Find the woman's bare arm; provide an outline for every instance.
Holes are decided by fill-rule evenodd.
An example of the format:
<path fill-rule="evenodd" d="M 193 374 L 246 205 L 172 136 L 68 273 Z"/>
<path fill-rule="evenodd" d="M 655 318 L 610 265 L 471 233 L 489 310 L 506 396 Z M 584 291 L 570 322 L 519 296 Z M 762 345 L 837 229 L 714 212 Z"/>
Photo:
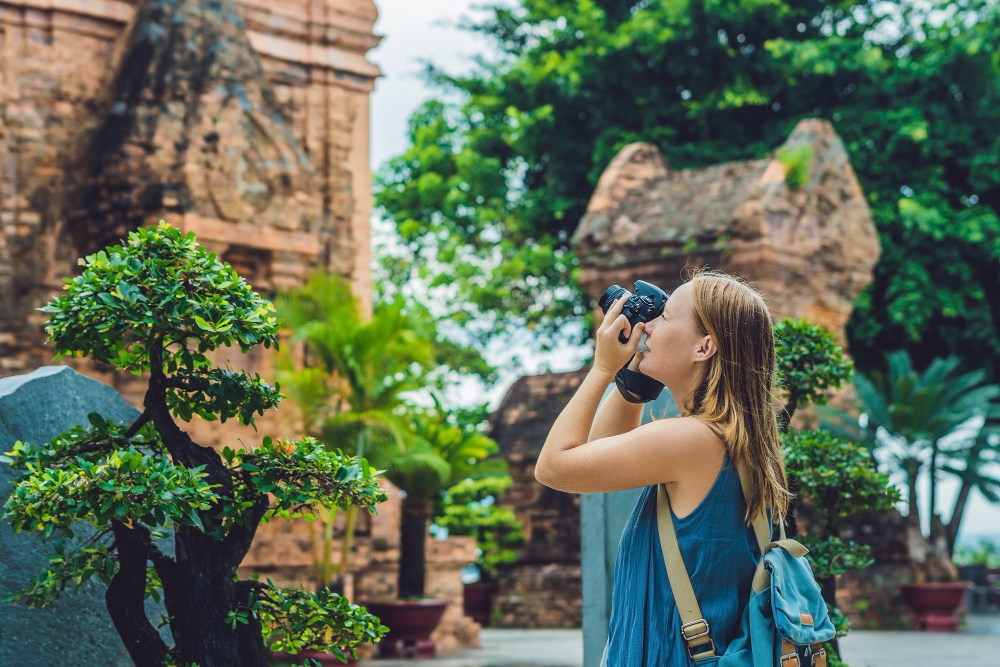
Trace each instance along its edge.
<path fill-rule="evenodd" d="M 621 434 L 637 428 L 640 424 L 643 404 L 634 404 L 625 400 L 616 387 L 600 406 L 596 415 L 588 437 L 588 442 L 602 438 Z M 641 355 L 637 355 L 629 366 L 630 370 L 637 370 Z"/>

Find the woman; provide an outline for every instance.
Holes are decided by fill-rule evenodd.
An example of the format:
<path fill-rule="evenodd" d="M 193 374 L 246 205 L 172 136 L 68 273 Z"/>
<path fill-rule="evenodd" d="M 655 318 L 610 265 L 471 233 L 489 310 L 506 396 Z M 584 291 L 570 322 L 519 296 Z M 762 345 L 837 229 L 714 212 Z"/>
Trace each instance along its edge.
<path fill-rule="evenodd" d="M 609 308 L 596 336 L 596 351 L 591 371 L 551 428 L 535 466 L 536 480 L 555 489 L 577 493 L 597 493 L 644 487 L 623 533 L 616 562 L 608 645 L 602 663 L 612 667 L 688 667 L 691 663 L 680 630 L 681 623 L 667 578 L 656 523 L 656 487 L 664 482 L 670 502 L 679 546 L 718 655 L 722 655 L 739 630 L 740 615 L 748 599 L 760 551 L 750 524 L 753 518 L 770 510 L 784 517 L 790 499 L 780 447 L 775 408 L 772 404 L 775 352 L 771 317 L 763 297 L 749 286 L 725 274 L 703 270 L 672 293 L 660 318 L 631 327 L 621 311 L 627 292 Z M 641 405 L 626 402 L 615 390 L 598 409 L 601 398 L 615 374 L 634 354 L 630 367 L 665 384 L 679 409 L 680 416 L 640 425 Z M 745 499 L 736 468 L 742 462 L 749 474 L 749 497 Z M 642 331 L 648 351 L 636 352 Z M 620 330 L 630 337 L 625 345 L 616 340 Z"/>

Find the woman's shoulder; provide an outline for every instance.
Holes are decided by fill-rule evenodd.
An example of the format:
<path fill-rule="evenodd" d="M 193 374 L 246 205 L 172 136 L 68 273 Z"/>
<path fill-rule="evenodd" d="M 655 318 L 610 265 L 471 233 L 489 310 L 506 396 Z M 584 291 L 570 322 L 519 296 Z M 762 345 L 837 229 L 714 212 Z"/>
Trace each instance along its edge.
<path fill-rule="evenodd" d="M 698 462 L 704 462 L 706 454 L 714 454 L 718 456 L 728 455 L 728 447 L 718 427 L 696 416 L 677 416 L 658 420 L 652 423 L 658 424 L 666 441 L 670 442 L 678 453 L 688 454 L 692 460 Z"/>
<path fill-rule="evenodd" d="M 721 428 L 717 425 L 698 416 L 690 415 L 688 416 L 680 416 L 666 417 L 652 421 L 651 423 L 672 434 L 688 436 L 684 440 L 704 443 L 712 441 L 724 445 L 724 439 Z"/>

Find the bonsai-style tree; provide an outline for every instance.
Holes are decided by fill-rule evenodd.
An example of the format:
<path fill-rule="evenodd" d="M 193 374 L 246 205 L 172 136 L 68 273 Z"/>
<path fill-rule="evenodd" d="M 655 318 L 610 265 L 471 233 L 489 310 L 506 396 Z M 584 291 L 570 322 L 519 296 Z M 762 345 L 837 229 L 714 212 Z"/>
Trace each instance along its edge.
<path fill-rule="evenodd" d="M 972 488 L 977 488 L 988 496 L 1000 487 L 1000 480 L 988 473 L 989 462 L 997 456 L 997 446 L 987 437 L 996 430 L 996 425 L 983 429 L 978 438 L 967 438 L 956 446 L 943 447 L 942 440 L 953 435 L 975 417 L 1000 418 L 1000 405 L 991 403 L 1000 395 L 1000 385 L 983 383 L 986 374 L 981 369 L 963 373 L 959 369 L 960 359 L 956 357 L 937 358 L 920 374 L 914 369 L 908 353 L 903 349 L 887 355 L 888 373 L 860 374 L 854 378 L 859 410 L 867 419 L 865 427 L 860 429 L 858 416 L 831 408 L 820 410 L 827 428 L 845 437 L 863 440 L 873 452 L 877 447 L 888 452 L 887 460 L 895 472 L 905 475 L 908 491 L 908 516 L 911 530 L 915 532 L 914 544 L 920 543 L 921 527 L 917 488 L 918 477 L 924 469 L 930 477 L 929 492 L 930 532 L 927 536 L 932 544 L 942 539 L 946 544 L 939 558 L 951 558 L 967 499 Z M 937 512 L 937 485 L 941 472 L 956 474 L 962 481 L 963 494 L 958 495 L 948 524 L 943 525 Z"/>
<path fill-rule="evenodd" d="M 175 420 L 235 418 L 248 426 L 282 397 L 257 375 L 214 367 L 205 353 L 235 344 L 243 350 L 274 344 L 279 325 L 270 303 L 259 296 L 232 268 L 198 245 L 195 238 L 162 222 L 158 227 L 131 232 L 126 243 L 81 259 L 83 275 L 67 280 L 64 293 L 41 310 L 49 314 L 46 330 L 58 356 L 84 356 L 149 378 L 141 415 L 133 424 L 114 424 L 93 413 L 88 427 L 77 427 L 45 444 L 16 443 L 6 457 L 11 466 L 23 470 L 3 513 L 16 529 L 68 537 L 32 585 L 15 597 L 31 605 L 47 605 L 69 585 L 96 576 L 107 583 L 107 611 L 137 667 L 236 665 L 266 667 L 265 644 L 294 653 L 311 647 L 343 656 L 361 643 L 377 641 L 387 629 L 363 609 L 328 591 L 283 590 L 256 580 L 239 580 L 235 572 L 250 546 L 258 525 L 272 516 L 308 515 L 310 506 L 373 508 L 386 498 L 367 462 L 330 451 L 312 437 L 291 441 L 264 438 L 256 448 L 218 451 L 195 443 Z M 144 598 L 161 592 L 174 645 L 169 647 L 144 612 Z M 160 533 L 173 534 L 173 549 L 157 538 Z M 93 532 L 76 534 L 80 521 L 93 525 Z"/>
<path fill-rule="evenodd" d="M 449 535 L 475 537 L 478 551 L 476 564 L 484 580 L 494 579 L 500 567 L 515 563 L 518 555 L 515 549 L 524 543 L 524 525 L 511 509 L 499 506 L 497 502 L 513 482 L 509 475 L 484 477 L 479 479 L 467 478 L 446 489 L 442 504 L 442 514 L 435 519 L 435 524 L 447 530 Z"/>
<path fill-rule="evenodd" d="M 803 320 L 785 319 L 776 324 L 775 330 L 779 385 L 787 395 L 785 409 L 779 416 L 779 429 L 782 434 L 790 488 L 797 497 L 790 515 L 790 530 L 810 551 L 810 561 L 838 630 L 838 638 L 847 632 L 847 619 L 836 608 L 836 576 L 851 570 L 862 569 L 872 563 L 867 546 L 840 540 L 840 533 L 848 517 L 859 512 L 889 509 L 898 498 L 898 492 L 890 486 L 888 476 L 877 472 L 875 462 L 866 449 L 855 442 L 837 437 L 825 430 L 791 430 L 789 425 L 796 408 L 811 403 L 823 406 L 827 401 L 826 390 L 839 388 L 853 374 L 853 363 L 845 357 L 830 332 Z M 800 498 L 807 498 L 817 508 L 818 520 L 808 533 L 802 535 L 794 519 L 795 510 L 801 506 Z M 834 653 L 839 654 L 836 638 L 831 644 Z"/>

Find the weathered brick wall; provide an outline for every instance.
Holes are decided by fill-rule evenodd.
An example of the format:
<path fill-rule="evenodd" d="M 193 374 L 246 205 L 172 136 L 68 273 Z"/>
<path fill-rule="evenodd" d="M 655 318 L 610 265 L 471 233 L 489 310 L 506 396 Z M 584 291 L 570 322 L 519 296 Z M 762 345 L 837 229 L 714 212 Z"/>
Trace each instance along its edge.
<path fill-rule="evenodd" d="M 535 457 L 517 453 L 508 457 L 508 471 L 514 482 L 501 499 L 502 505 L 513 509 L 518 519 L 523 522 L 526 540 L 519 552 L 517 564 L 499 574 L 491 624 L 500 627 L 534 627 L 561 628 L 580 627 L 582 623 L 582 597 L 579 495 L 557 492 L 538 483 L 534 477 Z"/>
<path fill-rule="evenodd" d="M 324 266 L 351 278 L 366 309 L 370 310 L 368 218 L 371 209 L 368 158 L 368 95 L 379 72 L 363 55 L 380 40 L 370 32 L 377 13 L 371 0 L 303 0 L 275 3 L 256 1 L 223 3 L 223 11 L 236 6 L 238 17 L 213 27 L 230 49 L 205 76 L 215 86 L 198 95 L 195 66 L 169 73 L 150 68 L 163 79 L 140 86 L 128 78 L 142 54 L 129 50 L 123 34 L 139 3 L 147 13 L 166 3 L 94 0 L 54 3 L 43 0 L 0 0 L 0 260 L 0 374 L 20 373 L 50 361 L 51 354 L 42 347 L 41 315 L 33 310 L 61 288 L 61 278 L 73 272 L 78 255 L 124 230 L 121 224 L 151 224 L 160 217 L 197 232 L 206 244 L 236 265 L 262 290 L 296 285 L 313 266 Z M 113 122 L 129 84 L 137 89 L 138 127 L 120 128 Z M 179 6 L 192 24 L 185 36 L 198 35 L 199 2 Z M 116 131 L 127 134 L 116 153 L 98 151 Z M 215 94 L 220 81 L 232 85 L 230 100 Z M 166 90 L 173 94 L 161 107 L 153 104 Z"/>
<path fill-rule="evenodd" d="M 365 312 L 371 313 L 370 248 L 369 94 L 380 71 L 365 56 L 381 39 L 371 32 L 377 13 L 373 0 L 222 0 L 218 3 L 151 0 L 0 0 L 0 376 L 21 373 L 51 362 L 52 351 L 44 346 L 43 315 L 34 310 L 61 290 L 62 278 L 75 272 L 78 257 L 162 217 L 182 229 L 196 232 L 203 244 L 229 262 L 263 294 L 300 284 L 312 268 L 321 267 L 349 278 Z M 308 526 L 277 521 L 261 526 L 245 567 L 268 573 L 278 582 L 311 584 Z M 441 629 L 442 645 L 478 642 L 478 629 L 461 620 L 459 569 L 473 558 L 465 546 L 433 546 L 429 593 L 441 590 L 456 598 Z M 370 565 L 389 579 L 398 551 L 398 497 L 394 496 L 358 538 L 348 593 L 357 573 Z M 272 411 L 258 421 L 258 432 L 235 423 L 194 421 L 186 427 L 196 441 L 206 444 L 252 445 L 265 434 L 293 435 L 292 426 Z M 117 388 L 133 406 L 141 406 L 144 381 L 83 360 L 63 361 Z M 256 349 L 247 355 L 225 348 L 212 355 L 217 364 L 254 371 L 273 381 L 271 350 Z"/>

